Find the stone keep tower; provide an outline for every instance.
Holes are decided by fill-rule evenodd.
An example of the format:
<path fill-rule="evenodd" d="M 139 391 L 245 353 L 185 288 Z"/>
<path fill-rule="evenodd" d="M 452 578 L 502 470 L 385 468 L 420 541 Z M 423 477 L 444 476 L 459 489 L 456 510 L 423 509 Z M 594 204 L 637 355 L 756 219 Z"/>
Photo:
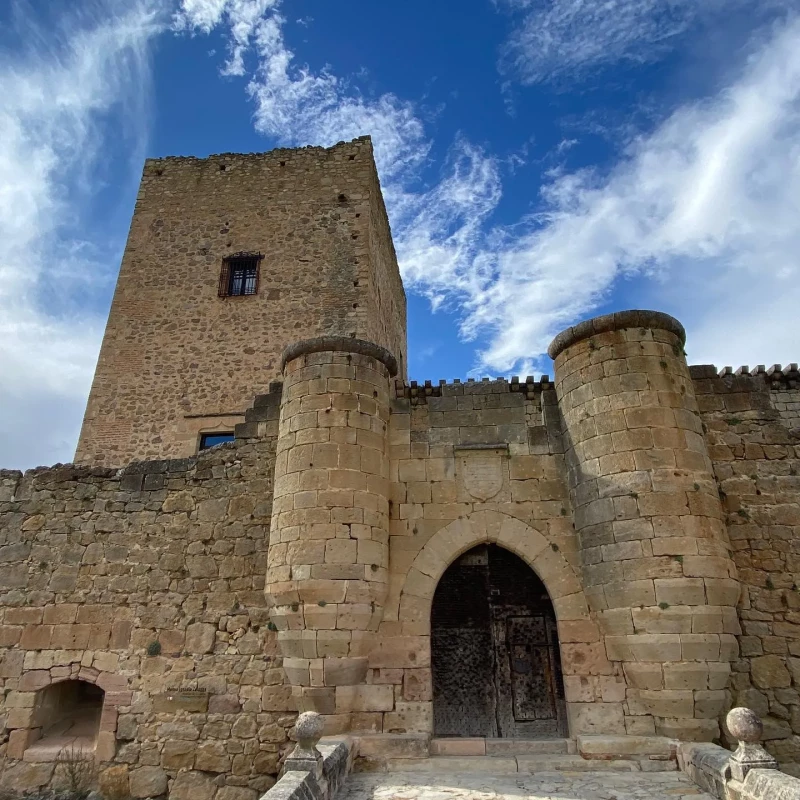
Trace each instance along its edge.
<path fill-rule="evenodd" d="M 76 454 L 76 462 L 119 467 L 134 459 L 177 458 L 195 454 L 202 433 L 231 433 L 256 395 L 281 375 L 280 355 L 284 348 L 303 338 L 330 335 L 368 340 L 388 349 L 398 359 L 401 376 L 406 364 L 406 305 L 369 136 L 326 149 L 313 147 L 247 155 L 225 154 L 205 158 L 168 158 L 147 160 Z"/>

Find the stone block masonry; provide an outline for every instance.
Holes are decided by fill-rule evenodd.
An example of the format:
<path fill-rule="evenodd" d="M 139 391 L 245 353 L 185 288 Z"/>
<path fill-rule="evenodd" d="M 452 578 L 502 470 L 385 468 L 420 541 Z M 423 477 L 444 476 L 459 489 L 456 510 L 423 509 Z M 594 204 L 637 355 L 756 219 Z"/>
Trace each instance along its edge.
<path fill-rule="evenodd" d="M 794 419 L 786 416 L 786 395 L 796 391 L 796 368 L 753 371 L 692 367 L 692 374 L 705 429 L 705 436 L 720 491 L 725 522 L 743 588 L 738 607 L 742 630 L 738 638 L 739 658 L 734 661 L 731 687 L 734 704 L 748 706 L 764 719 L 764 747 L 778 759 L 783 769 L 800 777 L 800 611 L 800 436 Z"/>
<path fill-rule="evenodd" d="M 254 800 L 273 784 L 295 715 L 290 691 L 285 688 L 276 634 L 271 628 L 264 591 L 280 394 L 260 398 L 245 428 L 258 436 L 203 452 L 197 458 L 133 463 L 123 470 L 67 466 L 21 473 L 0 472 L 0 673 L 3 730 L 1 787 L 26 790 L 51 781 L 55 764 L 28 759 L 38 743 L 46 743 L 48 719 L 36 719 L 35 708 L 47 687 L 68 680 L 95 685 L 104 691 L 102 716 L 94 750 L 102 783 L 124 784 L 134 797 L 157 796 L 170 789 L 172 798 L 232 798 Z"/>
<path fill-rule="evenodd" d="M 685 334 L 676 319 L 654 312 L 625 312 L 596 319 L 561 334 L 549 349 L 556 366 L 556 388 L 565 423 L 567 463 L 584 587 L 589 605 L 600 623 L 608 658 L 622 665 L 627 679 L 627 713 L 642 725 L 654 725 L 656 734 L 690 740 L 715 739 L 719 734 L 718 716 L 727 707 L 730 664 L 738 655 L 736 636 L 740 630 L 736 610 L 739 585 L 724 524 L 722 508 L 691 379 L 683 353 Z"/>
<path fill-rule="evenodd" d="M 758 374 L 744 376 L 684 365 L 681 328 L 668 316 L 639 312 L 591 323 L 557 341 L 556 379 L 409 384 L 397 376 L 398 364 L 388 349 L 353 337 L 322 337 L 294 342 L 279 359 L 281 378 L 245 412 L 233 442 L 185 459 L 133 462 L 121 470 L 83 466 L 0 473 L 0 706 L 5 732 L 1 785 L 27 788 L 52 781 L 55 766 L 35 753 L 48 734 L 37 710 L 48 687 L 75 680 L 105 691 L 94 753 L 104 780 L 120 780 L 134 792 L 160 787 L 172 797 L 254 798 L 274 782 L 297 710 L 314 709 L 324 716 L 327 733 L 363 736 L 378 758 L 403 740 L 415 755 L 425 754 L 434 725 L 436 646 L 431 637 L 431 612 L 440 578 L 451 563 L 478 545 L 497 545 L 519 556 L 543 582 L 555 613 L 568 733 L 599 758 L 604 734 L 620 750 L 620 737 L 711 740 L 732 700 L 755 707 L 765 716 L 765 745 L 789 772 L 797 768 L 798 662 L 795 604 L 800 576 L 793 554 L 798 532 L 797 440 L 774 401 L 790 388 Z"/>
<path fill-rule="evenodd" d="M 388 435 L 390 379 L 397 373 L 397 363 L 388 351 L 357 339 L 329 337 L 297 344 L 285 356 L 284 382 L 275 474 L 276 479 L 267 576 L 267 591 L 284 659 L 284 667 L 300 710 L 315 711 L 337 719 L 347 729 L 352 712 L 386 712 L 394 709 L 393 687 L 365 685 L 372 634 L 378 629 L 385 602 L 389 560 L 389 474 Z"/>
<path fill-rule="evenodd" d="M 147 162 L 78 450 L 79 464 L 0 475 L 0 788 L 33 788 L 53 781 L 58 743 L 80 737 L 100 767 L 101 785 L 120 785 L 133 796 L 201 800 L 254 800 L 275 781 L 299 709 L 321 714 L 327 734 L 364 738 L 364 754 L 377 762 L 427 755 L 431 737 L 456 730 L 464 717 L 481 727 L 465 745 L 487 752 L 511 730 L 535 738 L 562 734 L 591 759 L 612 758 L 646 744 L 649 770 L 676 740 L 724 740 L 723 716 L 734 700 L 764 717 L 764 745 L 788 771 L 800 771 L 800 444 L 797 366 L 744 369 L 686 366 L 681 323 L 657 311 L 628 311 L 582 322 L 554 339 L 555 379 L 406 382 L 405 301 L 368 138 L 331 147 Z M 257 294 L 221 297 L 218 290 L 223 260 L 238 251 L 263 254 Z M 196 454 L 200 433 L 233 431 L 235 441 Z"/>
<path fill-rule="evenodd" d="M 186 457 L 195 454 L 201 432 L 231 431 L 253 399 L 281 374 L 280 351 L 299 339 L 317 335 L 355 336 L 391 349 L 404 373 L 406 361 L 406 302 L 368 136 L 326 149 L 315 147 L 254 154 L 225 154 L 208 157 L 150 159 L 146 163 L 76 455 L 76 462 L 119 467 L 134 459 Z M 218 296 L 223 259 L 240 252 L 262 254 L 256 294 L 245 296 Z"/>

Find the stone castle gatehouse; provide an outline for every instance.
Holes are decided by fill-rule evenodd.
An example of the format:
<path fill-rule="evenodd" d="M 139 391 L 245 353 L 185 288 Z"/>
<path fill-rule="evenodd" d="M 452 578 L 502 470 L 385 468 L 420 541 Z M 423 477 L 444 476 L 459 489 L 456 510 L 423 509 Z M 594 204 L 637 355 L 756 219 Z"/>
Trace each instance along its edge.
<path fill-rule="evenodd" d="M 333 147 L 147 161 L 74 465 L 0 474 L 0 675 L 3 724 L 0 785 L 26 788 L 50 783 L 56 755 L 66 746 L 82 748 L 98 762 L 101 783 L 122 782 L 132 796 L 203 800 L 253 800 L 275 780 L 298 709 L 322 713 L 329 733 L 355 737 L 360 758 L 373 763 L 434 753 L 500 753 L 508 740 L 558 740 L 594 758 L 633 754 L 647 770 L 668 764 L 671 739 L 711 741 L 725 735 L 719 722 L 733 703 L 752 707 L 764 717 L 766 745 L 791 772 L 800 763 L 800 379 L 797 366 L 730 370 L 687 365 L 681 323 L 658 311 L 625 311 L 581 323 L 557 336 L 550 348 L 555 377 L 419 383 L 407 381 L 405 299 L 368 137 Z"/>

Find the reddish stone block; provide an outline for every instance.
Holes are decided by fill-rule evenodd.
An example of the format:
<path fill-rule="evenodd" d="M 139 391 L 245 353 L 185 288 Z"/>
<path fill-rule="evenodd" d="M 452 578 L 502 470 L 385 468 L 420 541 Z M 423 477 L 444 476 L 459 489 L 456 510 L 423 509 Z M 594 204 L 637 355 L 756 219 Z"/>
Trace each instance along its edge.
<path fill-rule="evenodd" d="M 95 751 L 95 759 L 102 762 L 113 761 L 116 751 L 116 742 L 114 734 L 110 732 L 101 730 L 97 736 Z"/>
<path fill-rule="evenodd" d="M 46 624 L 71 624 L 75 622 L 78 608 L 77 604 L 60 604 L 44 607 L 43 622 Z"/>
<path fill-rule="evenodd" d="M 99 670 L 89 667 L 82 667 L 79 671 L 78 675 L 78 679 L 89 682 L 94 683 L 96 682 L 100 674 Z"/>
<path fill-rule="evenodd" d="M 185 639 L 185 632 L 177 630 L 161 630 L 158 635 L 158 640 L 161 645 L 161 650 L 162 654 L 176 655 L 181 653 L 184 649 Z"/>
<path fill-rule="evenodd" d="M 8 647 L 12 647 L 18 644 L 23 630 L 22 626 L 14 626 L 2 625 L 0 628 L 0 646 Z"/>
<path fill-rule="evenodd" d="M 129 706 L 132 701 L 132 691 L 116 691 L 114 692 L 106 692 L 104 700 L 105 704 L 116 707 L 121 706 Z"/>
<path fill-rule="evenodd" d="M 28 650 L 37 650 L 48 649 L 51 645 L 53 626 L 49 625 L 29 625 L 24 628 L 20 641 L 20 648 Z"/>
<path fill-rule="evenodd" d="M 131 635 L 133 628 L 133 623 L 129 621 L 120 621 L 112 624 L 110 640 L 108 645 L 109 649 L 115 650 L 120 649 L 124 649 L 128 647 L 130 643 Z"/>
<path fill-rule="evenodd" d="M 39 729 L 17 729 L 10 732 L 6 753 L 7 757 L 11 759 L 22 759 L 24 753 L 32 741 L 38 737 Z"/>
<path fill-rule="evenodd" d="M 4 617 L 4 623 L 11 625 L 36 625 L 42 623 L 43 616 L 43 612 L 42 608 L 22 607 L 17 608 L 7 608 Z"/>
<path fill-rule="evenodd" d="M 118 692 L 125 691 L 128 686 L 127 680 L 124 676 L 112 673 L 100 673 L 95 683 L 106 692 Z"/>
<path fill-rule="evenodd" d="M 115 732 L 117 728 L 118 716 L 118 712 L 117 708 L 108 705 L 104 705 L 101 715 L 100 722 L 100 731 L 106 731 Z"/>
<path fill-rule="evenodd" d="M 77 614 L 77 622 L 89 624 L 102 623 L 108 623 L 113 616 L 113 607 L 104 605 L 87 605 L 79 606 Z"/>
<path fill-rule="evenodd" d="M 87 647 L 90 649 L 104 649 L 108 648 L 111 634 L 111 625 L 107 624 L 92 624 L 90 628 Z"/>
<path fill-rule="evenodd" d="M 20 679 L 19 686 L 19 691 L 37 691 L 51 684 L 51 676 L 49 671 L 45 670 L 32 670 L 24 673 Z"/>
<path fill-rule="evenodd" d="M 54 625 L 51 642 L 51 647 L 61 649 L 87 649 L 90 631 L 90 625 L 74 624 Z"/>

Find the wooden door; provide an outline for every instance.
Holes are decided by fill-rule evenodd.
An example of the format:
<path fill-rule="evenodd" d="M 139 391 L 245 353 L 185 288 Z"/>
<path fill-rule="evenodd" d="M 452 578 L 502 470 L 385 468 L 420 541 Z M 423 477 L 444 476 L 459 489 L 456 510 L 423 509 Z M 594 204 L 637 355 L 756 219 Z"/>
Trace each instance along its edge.
<path fill-rule="evenodd" d="M 432 610 L 432 658 L 434 705 L 434 733 L 439 736 L 473 736 L 523 738 L 543 738 L 566 735 L 566 720 L 555 618 L 551 602 L 539 579 L 518 557 L 495 545 L 484 545 L 466 553 L 446 571 L 437 589 Z"/>

